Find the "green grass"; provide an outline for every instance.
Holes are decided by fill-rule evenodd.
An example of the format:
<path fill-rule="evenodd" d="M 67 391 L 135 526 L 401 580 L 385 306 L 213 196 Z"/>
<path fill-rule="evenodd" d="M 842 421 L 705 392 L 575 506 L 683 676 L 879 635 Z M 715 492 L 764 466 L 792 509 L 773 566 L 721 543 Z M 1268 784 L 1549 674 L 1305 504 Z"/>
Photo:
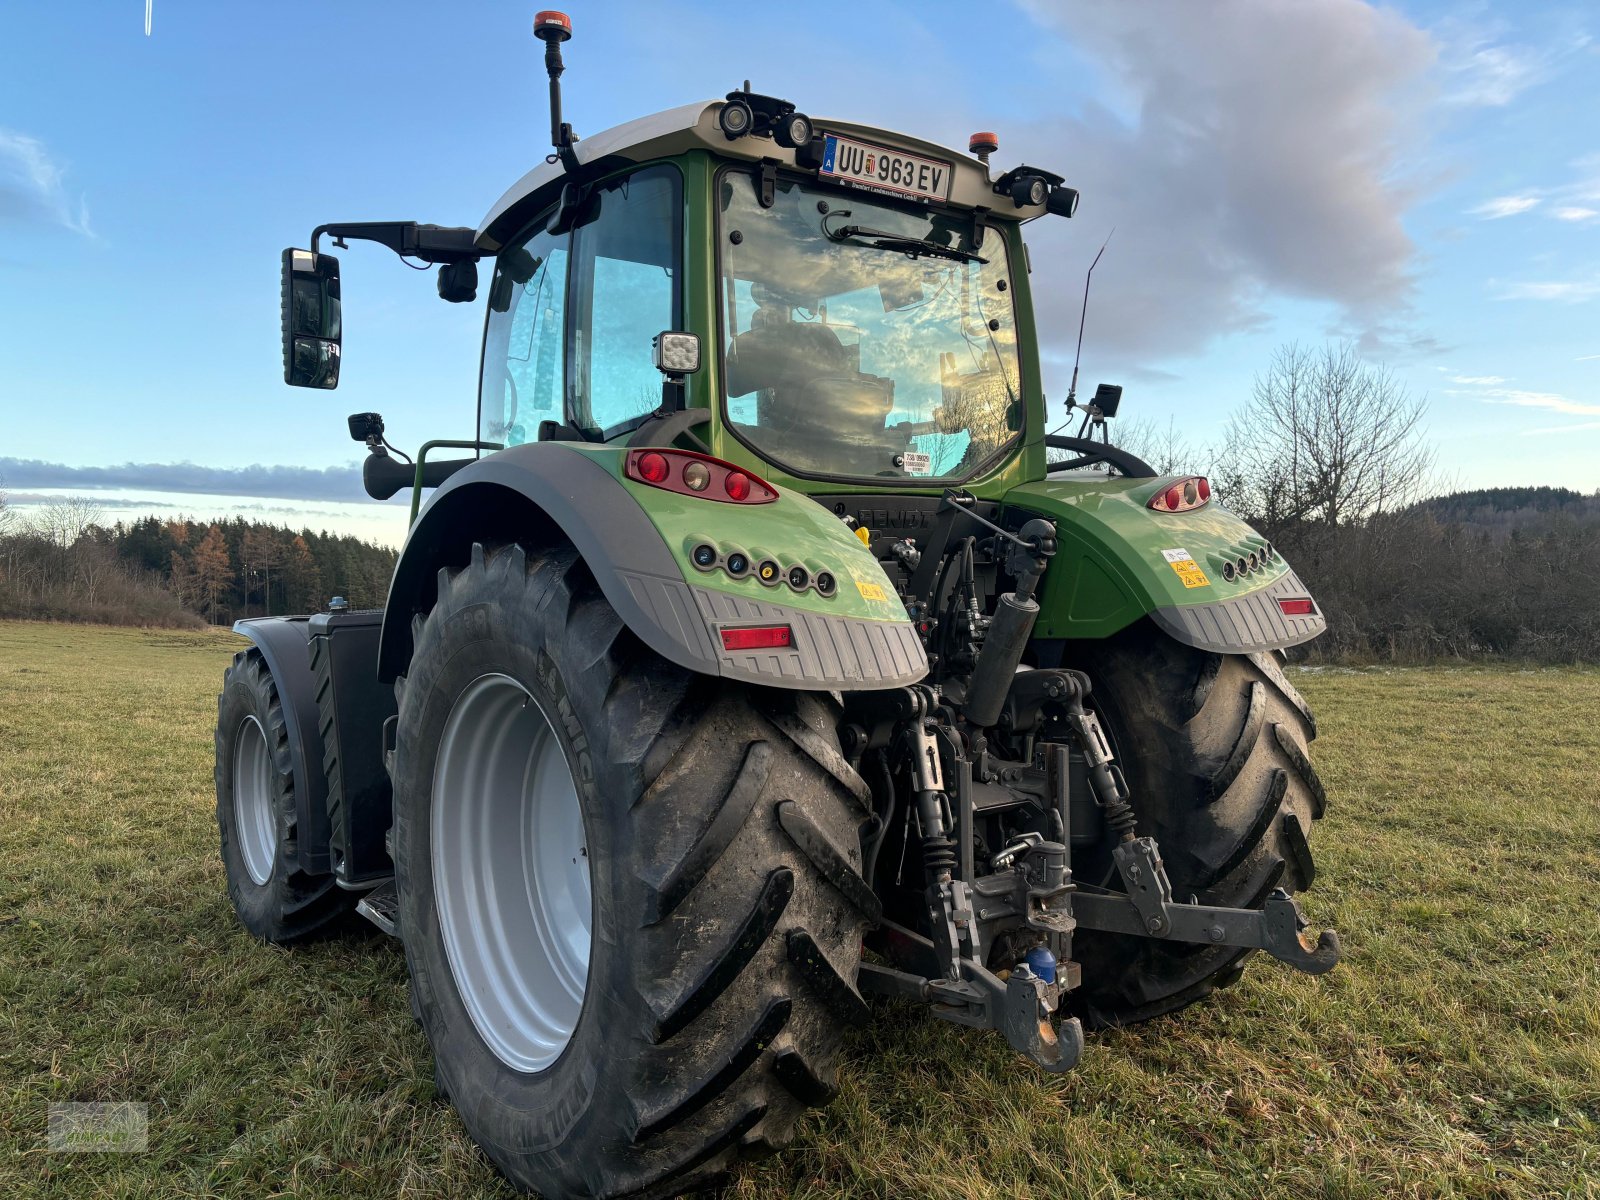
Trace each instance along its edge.
<path fill-rule="evenodd" d="M 1092 1038 L 1082 1067 L 1063 1078 L 1046 1077 L 1020 1061 L 998 1040 L 893 1006 L 853 1041 L 837 1102 L 808 1121 L 792 1149 L 743 1173 L 734 1197 L 1527 1197 L 1600 1195 L 1600 672 L 1466 668 L 1304 672 L 1295 677 L 1319 713 L 1318 760 L 1332 798 L 1316 843 L 1321 876 L 1306 908 L 1343 933 L 1347 961 L 1321 980 L 1261 962 L 1238 985 L 1179 1017 Z M 211 774 L 214 695 L 234 637 L 0 622 L 0 1196 L 495 1196 L 509 1193 L 435 1095 L 429 1050 L 408 1015 L 404 961 L 396 943 L 375 936 L 287 952 L 254 944 L 234 923 L 216 853 Z M 48 1101 L 131 1100 L 150 1105 L 150 1149 L 144 1154 L 55 1154 L 44 1148 Z"/>

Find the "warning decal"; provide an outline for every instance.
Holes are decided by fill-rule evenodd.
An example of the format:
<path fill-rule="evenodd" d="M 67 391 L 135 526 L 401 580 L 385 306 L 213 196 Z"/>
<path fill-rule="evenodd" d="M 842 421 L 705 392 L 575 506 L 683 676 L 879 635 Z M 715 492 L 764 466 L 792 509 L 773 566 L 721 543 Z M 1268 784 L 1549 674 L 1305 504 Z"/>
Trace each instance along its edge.
<path fill-rule="evenodd" d="M 1178 575 L 1187 589 L 1209 586 L 1209 580 L 1203 571 L 1193 559 L 1184 559 L 1171 562 L 1171 566 Z"/>

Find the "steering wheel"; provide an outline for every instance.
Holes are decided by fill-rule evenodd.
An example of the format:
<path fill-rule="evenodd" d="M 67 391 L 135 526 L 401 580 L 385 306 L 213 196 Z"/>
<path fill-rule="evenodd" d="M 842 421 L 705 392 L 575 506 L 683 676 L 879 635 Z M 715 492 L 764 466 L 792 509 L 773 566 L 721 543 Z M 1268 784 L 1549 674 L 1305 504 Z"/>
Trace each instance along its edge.
<path fill-rule="evenodd" d="M 1132 454 L 1109 444 L 1091 439 L 1058 435 L 1046 435 L 1045 440 L 1046 447 L 1076 452 L 1079 457 L 1046 464 L 1047 475 L 1103 462 L 1115 468 L 1123 475 L 1132 478 L 1153 478 L 1158 474 L 1153 468 Z"/>

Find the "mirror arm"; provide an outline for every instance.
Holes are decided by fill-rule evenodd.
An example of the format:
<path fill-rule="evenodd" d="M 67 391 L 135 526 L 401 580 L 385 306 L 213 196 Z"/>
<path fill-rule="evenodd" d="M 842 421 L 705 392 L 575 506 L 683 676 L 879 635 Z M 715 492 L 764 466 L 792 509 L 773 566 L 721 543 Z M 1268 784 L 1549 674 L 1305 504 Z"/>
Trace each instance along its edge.
<path fill-rule="evenodd" d="M 335 245 L 343 247 L 345 239 L 373 241 L 385 246 L 400 256 L 415 258 L 428 263 L 453 263 L 481 258 L 484 252 L 476 246 L 476 230 L 463 227 L 448 227 L 412 222 L 364 222 L 320 225 L 312 232 L 311 251 L 317 253 L 319 238 L 325 234 L 331 237 Z"/>

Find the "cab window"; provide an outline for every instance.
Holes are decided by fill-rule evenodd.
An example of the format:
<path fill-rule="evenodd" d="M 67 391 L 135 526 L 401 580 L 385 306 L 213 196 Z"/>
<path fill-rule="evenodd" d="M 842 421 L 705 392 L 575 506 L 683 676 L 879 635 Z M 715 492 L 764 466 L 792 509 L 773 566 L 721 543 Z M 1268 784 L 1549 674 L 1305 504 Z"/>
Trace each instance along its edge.
<path fill-rule="evenodd" d="M 679 286 L 681 254 L 680 184 L 676 169 L 654 166 L 599 187 L 574 235 L 572 303 L 572 369 L 568 381 L 572 424 L 591 435 L 609 438 L 634 426 L 661 403 L 661 379 L 652 362 L 652 340 L 659 332 L 679 327 Z"/>
<path fill-rule="evenodd" d="M 501 253 L 491 289 L 480 396 L 479 439 L 509 446 L 536 440 L 540 421 L 562 421 L 564 389 L 563 342 L 568 253 L 566 236 L 553 237 L 541 231 Z"/>
<path fill-rule="evenodd" d="M 656 165 L 604 183 L 593 191 L 573 232 L 553 235 L 545 231 L 548 214 L 499 254 L 491 289 L 480 384 L 479 439 L 511 446 L 535 440 L 542 420 L 568 424 L 597 439 L 612 438 L 634 427 L 661 403 L 661 378 L 652 363 L 652 338 L 681 323 L 681 182 L 675 168 Z"/>

